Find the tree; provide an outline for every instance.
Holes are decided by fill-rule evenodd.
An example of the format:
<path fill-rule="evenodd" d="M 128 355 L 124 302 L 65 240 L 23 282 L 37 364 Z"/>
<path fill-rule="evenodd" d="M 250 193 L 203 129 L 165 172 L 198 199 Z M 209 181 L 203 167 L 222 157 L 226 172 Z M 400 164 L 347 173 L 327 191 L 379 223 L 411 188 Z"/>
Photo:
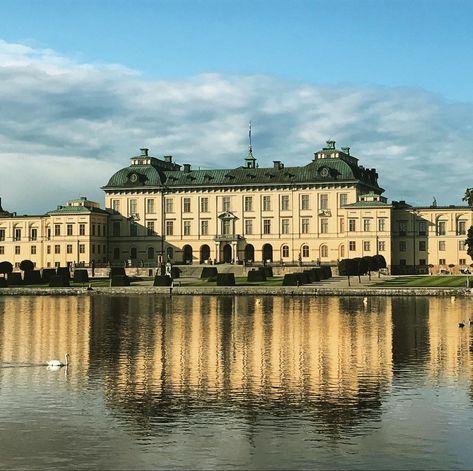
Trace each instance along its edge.
<path fill-rule="evenodd" d="M 465 241 L 465 245 L 467 245 L 468 246 L 467 253 L 473 260 L 473 226 L 471 226 L 468 231 L 467 234 L 467 238 Z"/>
<path fill-rule="evenodd" d="M 372 256 L 365 256 L 361 258 L 363 260 L 368 272 L 369 280 L 371 280 L 371 271 L 376 271 L 377 269 L 377 264 L 375 258 Z"/>
<path fill-rule="evenodd" d="M 350 284 L 350 277 L 349 264 L 350 260 L 348 259 L 343 259 L 338 262 L 338 267 L 339 275 L 342 276 L 347 276 L 348 282 L 348 286 L 352 286 Z"/>
<path fill-rule="evenodd" d="M 20 262 L 19 269 L 25 272 L 33 271 L 34 269 L 34 263 L 30 260 L 24 260 Z"/>
<path fill-rule="evenodd" d="M 3 261 L 5 262 L 0 262 L 0 273 L 4 275 L 4 278 L 6 274 L 12 273 L 13 269 L 13 265 L 9 262 L 7 261 Z"/>
<path fill-rule="evenodd" d="M 377 268 L 378 272 L 378 277 L 380 277 L 380 269 L 386 268 L 387 266 L 386 261 L 383 255 L 378 254 L 373 257 L 376 261 Z"/>

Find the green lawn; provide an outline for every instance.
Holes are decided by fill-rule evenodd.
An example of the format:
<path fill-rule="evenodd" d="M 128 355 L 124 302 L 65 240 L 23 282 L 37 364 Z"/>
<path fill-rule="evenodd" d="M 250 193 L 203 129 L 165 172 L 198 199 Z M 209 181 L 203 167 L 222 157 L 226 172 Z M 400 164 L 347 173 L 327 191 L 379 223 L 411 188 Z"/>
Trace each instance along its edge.
<path fill-rule="evenodd" d="M 466 287 L 466 276 L 443 275 L 439 276 L 403 276 L 381 282 L 375 286 L 394 287 Z M 471 280 L 473 284 L 473 276 Z"/>

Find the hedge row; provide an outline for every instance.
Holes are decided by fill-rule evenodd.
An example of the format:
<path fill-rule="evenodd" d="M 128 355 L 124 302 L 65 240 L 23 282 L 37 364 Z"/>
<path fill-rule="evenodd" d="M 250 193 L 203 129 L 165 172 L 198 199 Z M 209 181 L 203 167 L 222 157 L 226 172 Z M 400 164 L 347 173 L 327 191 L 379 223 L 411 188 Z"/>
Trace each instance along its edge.
<path fill-rule="evenodd" d="M 330 266 L 326 265 L 314 268 L 305 270 L 301 272 L 285 274 L 283 281 L 283 286 L 299 286 L 316 282 L 331 278 L 332 274 Z"/>

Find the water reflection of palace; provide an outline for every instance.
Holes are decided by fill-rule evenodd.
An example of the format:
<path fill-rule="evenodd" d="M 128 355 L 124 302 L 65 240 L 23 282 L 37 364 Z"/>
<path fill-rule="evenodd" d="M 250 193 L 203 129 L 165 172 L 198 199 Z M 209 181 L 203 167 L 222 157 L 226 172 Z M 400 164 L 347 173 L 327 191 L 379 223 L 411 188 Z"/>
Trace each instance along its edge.
<path fill-rule="evenodd" d="M 366 415 L 379 414 L 383 398 L 398 375 L 424 374 L 432 378 L 456 379 L 462 375 L 472 382 L 470 342 L 472 335 L 470 328 L 459 331 L 457 324 L 467 308 L 467 299 L 451 303 L 449 299 L 404 297 L 392 298 L 372 297 L 366 306 L 361 298 L 221 297 L 129 297 L 45 297 L 12 297 L 0 299 L 0 360 L 4 363 L 27 362 L 38 363 L 70 352 L 75 372 L 85 382 L 92 376 L 100 378 L 109 407 L 122 409 L 143 418 L 153 414 L 182 413 L 183 407 L 203 402 L 250 409 L 256 405 L 288 413 L 295 410 L 309 410 L 329 421 L 336 416 L 351 423 Z"/>

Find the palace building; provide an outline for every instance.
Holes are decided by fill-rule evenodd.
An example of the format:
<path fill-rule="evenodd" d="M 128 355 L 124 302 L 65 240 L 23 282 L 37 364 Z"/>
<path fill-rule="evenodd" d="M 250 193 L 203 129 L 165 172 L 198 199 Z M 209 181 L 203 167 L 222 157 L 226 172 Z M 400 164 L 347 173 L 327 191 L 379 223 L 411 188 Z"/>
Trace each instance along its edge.
<path fill-rule="evenodd" d="M 0 209 L 0 261 L 7 260 L 17 265 L 25 258 L 30 259 L 39 267 L 106 263 L 114 265 L 155 266 L 163 261 L 185 264 L 208 263 L 272 263 L 279 264 L 310 263 L 335 264 L 339 259 L 382 254 L 393 272 L 427 272 L 429 264 L 433 271 L 457 271 L 471 264 L 464 244 L 467 230 L 473 223 L 473 210 L 468 206 L 446 206 L 414 207 L 402 201 L 389 203 L 383 195 L 375 169 L 362 167 L 347 147 L 337 148 L 335 141 L 328 141 L 304 166 L 290 166 L 277 159 L 271 167 L 259 167 L 251 146 L 241 166 L 230 169 L 193 169 L 190 164 L 178 165 L 170 155 L 161 158 L 152 156 L 146 148 L 140 149 L 140 155 L 131 158 L 131 163 L 114 174 L 103 188 L 105 195 L 105 210 L 100 209 L 98 204 L 81 197 L 41 216 L 18 216 Z"/>

